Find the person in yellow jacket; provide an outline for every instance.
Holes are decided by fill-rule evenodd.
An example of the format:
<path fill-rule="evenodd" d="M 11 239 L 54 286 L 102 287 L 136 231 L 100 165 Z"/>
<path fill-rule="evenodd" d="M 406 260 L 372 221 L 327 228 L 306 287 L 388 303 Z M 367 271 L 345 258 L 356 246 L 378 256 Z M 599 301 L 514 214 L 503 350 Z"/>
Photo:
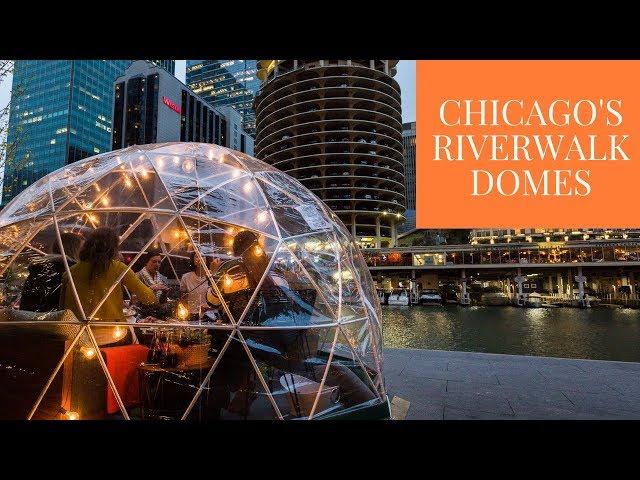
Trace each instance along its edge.
<path fill-rule="evenodd" d="M 69 269 L 84 313 L 84 316 L 80 310 L 66 272 L 63 279 L 60 303 L 62 308 L 71 310 L 80 320 L 85 316 L 94 322 L 125 322 L 123 311 L 123 287 L 127 288 L 131 295 L 136 295 L 139 301 L 144 304 L 156 303 L 157 299 L 152 289 L 146 286 L 125 264 L 118 260 L 118 236 L 112 228 L 102 227 L 90 232 L 84 242 L 79 255 L 79 262 Z M 100 346 L 120 342 L 126 334 L 126 328 L 109 326 L 111 327 L 93 327 L 92 330 Z M 126 269 L 126 273 L 93 315 L 91 314 Z"/>

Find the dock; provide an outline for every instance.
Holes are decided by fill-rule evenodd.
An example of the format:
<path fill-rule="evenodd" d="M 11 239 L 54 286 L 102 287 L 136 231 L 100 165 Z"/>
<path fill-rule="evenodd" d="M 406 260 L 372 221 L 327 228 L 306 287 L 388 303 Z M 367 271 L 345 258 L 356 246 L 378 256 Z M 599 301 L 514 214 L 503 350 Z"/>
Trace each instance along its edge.
<path fill-rule="evenodd" d="M 386 387 L 389 398 L 396 396 L 410 403 L 405 420 L 456 420 L 460 419 L 521 420 L 585 420 L 640 419 L 640 363 L 509 355 L 468 352 L 386 348 L 384 354 Z"/>

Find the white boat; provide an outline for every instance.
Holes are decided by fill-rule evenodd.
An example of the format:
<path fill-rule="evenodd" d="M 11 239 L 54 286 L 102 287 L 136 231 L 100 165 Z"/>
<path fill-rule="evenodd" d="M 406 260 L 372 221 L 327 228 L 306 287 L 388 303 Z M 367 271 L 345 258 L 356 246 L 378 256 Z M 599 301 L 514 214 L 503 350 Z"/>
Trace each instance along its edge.
<path fill-rule="evenodd" d="M 505 293 L 500 291 L 501 292 L 489 292 L 481 294 L 481 302 L 483 305 L 494 306 L 505 306 L 511 304 L 511 299 L 509 295 Z"/>
<path fill-rule="evenodd" d="M 420 295 L 419 300 L 419 304 L 428 306 L 429 305 L 435 305 L 439 306 L 442 305 L 442 297 L 438 291 L 434 290 L 423 290 Z"/>
<path fill-rule="evenodd" d="M 524 307 L 533 308 L 538 308 L 542 306 L 542 297 L 539 293 L 535 292 L 531 292 L 533 293 L 526 294 L 524 302 Z"/>
<path fill-rule="evenodd" d="M 410 300 L 409 293 L 408 289 L 402 289 L 404 290 L 396 291 L 392 292 L 389 296 L 387 301 L 387 305 L 404 306 L 410 306 Z"/>

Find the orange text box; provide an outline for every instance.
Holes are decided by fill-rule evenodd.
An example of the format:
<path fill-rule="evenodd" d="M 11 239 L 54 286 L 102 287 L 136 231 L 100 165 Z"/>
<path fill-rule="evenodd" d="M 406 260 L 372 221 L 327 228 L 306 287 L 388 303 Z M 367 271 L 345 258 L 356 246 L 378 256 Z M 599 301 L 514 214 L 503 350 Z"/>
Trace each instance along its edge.
<path fill-rule="evenodd" d="M 636 200 L 640 191 L 640 61 L 434 61 L 417 61 L 417 228 L 536 228 L 628 228 L 640 226 Z"/>

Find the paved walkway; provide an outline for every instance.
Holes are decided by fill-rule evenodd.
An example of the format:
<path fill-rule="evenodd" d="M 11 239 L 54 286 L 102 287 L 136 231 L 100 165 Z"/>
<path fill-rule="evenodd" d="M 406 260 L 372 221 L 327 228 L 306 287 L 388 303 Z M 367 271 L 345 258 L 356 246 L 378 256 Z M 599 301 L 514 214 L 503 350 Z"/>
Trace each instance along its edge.
<path fill-rule="evenodd" d="M 435 419 L 439 420 L 462 419 L 640 419 L 640 363 L 617 362 L 445 351 L 405 349 L 384 349 L 385 377 L 390 400 L 395 395 L 411 402 L 405 419 Z"/>

